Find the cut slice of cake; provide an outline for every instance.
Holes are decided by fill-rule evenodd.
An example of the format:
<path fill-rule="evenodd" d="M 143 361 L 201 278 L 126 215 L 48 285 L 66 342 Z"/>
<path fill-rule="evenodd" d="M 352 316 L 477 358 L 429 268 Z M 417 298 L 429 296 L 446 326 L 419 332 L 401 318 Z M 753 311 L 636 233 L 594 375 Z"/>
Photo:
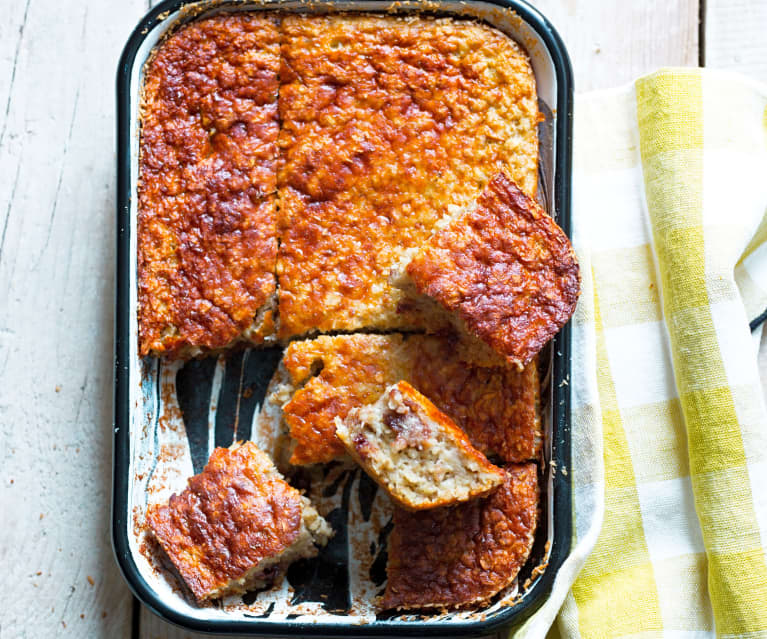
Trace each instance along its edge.
<path fill-rule="evenodd" d="M 473 446 L 463 431 L 430 401 L 404 380 L 387 388 L 376 403 L 352 409 L 344 420 L 335 417 L 336 434 L 351 455 L 398 505 L 409 510 L 420 510 L 453 504 L 485 495 L 504 481 L 504 472 L 489 462 L 486 457 Z"/>
<path fill-rule="evenodd" d="M 144 69 L 138 174 L 137 249 L 139 354 L 189 358 L 220 350 L 242 341 L 260 344 L 274 338 L 276 313 L 276 259 L 277 255 L 276 182 L 280 40 L 278 20 L 259 12 L 217 14 L 186 24 L 160 43 Z"/>
<path fill-rule="evenodd" d="M 179 495 L 173 495 L 167 504 L 151 507 L 147 515 L 149 527 L 157 540 L 198 601 L 239 593 L 268 584 L 283 572 L 290 563 L 298 559 L 315 556 L 319 545 L 325 545 L 332 534 L 331 528 L 303 496 L 285 482 L 268 457 L 251 442 L 229 448 L 216 448 L 202 473 L 189 479 L 187 488 Z"/>
<path fill-rule="evenodd" d="M 394 526 L 388 542 L 387 584 L 381 605 L 385 609 L 456 608 L 487 601 L 513 582 L 530 553 L 537 524 L 539 494 L 536 463 L 507 465 L 504 484 L 488 496 L 455 506 L 414 512 L 396 508 L 393 519 Z"/>
<path fill-rule="evenodd" d="M 375 402 L 389 385 L 405 379 L 426 396 L 464 431 L 473 445 L 485 455 L 496 455 L 508 463 L 538 459 L 542 439 L 539 415 L 539 378 L 535 360 L 520 371 L 479 341 L 446 336 L 357 334 L 353 335 L 323 336 L 310 340 L 292 342 L 287 349 L 264 409 L 272 415 L 282 414 L 283 428 L 291 437 L 290 463 L 301 465 L 327 462 L 345 455 L 346 451 L 336 434 L 335 417 L 344 419 L 352 408 Z"/>
<path fill-rule="evenodd" d="M 474 207 L 457 214 L 442 228 L 436 231 L 415 254 L 405 270 L 418 292 L 433 298 L 459 319 L 462 330 L 477 336 L 510 362 L 521 366 L 527 364 L 573 315 L 580 290 L 579 268 L 576 257 L 567 235 L 549 216 L 504 173 L 499 173 L 488 184 Z"/>

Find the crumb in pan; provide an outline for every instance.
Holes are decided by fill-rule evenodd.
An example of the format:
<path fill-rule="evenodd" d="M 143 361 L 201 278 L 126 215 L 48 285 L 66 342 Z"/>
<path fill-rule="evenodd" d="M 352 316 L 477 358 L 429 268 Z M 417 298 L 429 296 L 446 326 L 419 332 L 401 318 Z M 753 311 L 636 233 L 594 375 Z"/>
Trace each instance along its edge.
<path fill-rule="evenodd" d="M 536 463 L 507 465 L 505 483 L 488 496 L 459 505 L 415 512 L 396 508 L 393 519 L 394 525 L 388 544 L 387 585 L 381 604 L 383 609 L 456 608 L 485 602 L 513 582 L 530 553 L 537 524 L 539 495 Z"/>
<path fill-rule="evenodd" d="M 316 332 L 412 328 L 437 330 L 445 316 L 423 314 L 418 307 L 408 305 L 401 291 L 388 282 L 390 270 L 405 253 L 428 238 L 446 206 L 471 204 L 495 172 L 506 169 L 531 196 L 536 192 L 539 118 L 534 75 L 528 56 L 518 44 L 486 24 L 445 18 L 357 15 L 289 16 L 282 21 L 278 190 L 281 243 L 278 256 L 280 336 L 284 338 Z"/>
<path fill-rule="evenodd" d="M 521 371 L 510 365 L 480 342 L 448 336 L 355 334 L 335 336 L 322 336 L 312 340 L 292 342 L 286 350 L 281 369 L 285 382 L 268 399 L 269 406 L 276 403 L 281 407 L 285 426 L 294 442 L 290 463 L 299 465 L 326 462 L 345 455 L 345 450 L 335 433 L 335 417 L 345 418 L 352 408 L 375 402 L 389 385 L 403 379 L 416 387 L 465 432 L 474 446 L 486 455 L 496 454 L 505 461 L 521 462 L 538 458 L 541 444 L 541 428 L 539 416 L 539 377 L 535 359 Z"/>
<path fill-rule="evenodd" d="M 193 356 L 226 347 L 239 340 L 262 342 L 274 332 L 277 237 L 275 204 L 278 121 L 277 108 L 279 58 L 279 34 L 276 19 L 249 13 L 222 14 L 190 23 L 162 42 L 146 66 L 142 98 L 138 198 L 138 264 L 139 350 L 141 355 Z"/>
<path fill-rule="evenodd" d="M 572 316 L 580 291 L 579 268 L 575 254 L 567 236 L 551 217 L 504 173 L 498 173 L 478 198 L 476 206 L 465 211 L 435 233 L 416 253 L 405 269 L 418 291 L 433 298 L 459 318 L 465 331 L 476 335 L 510 362 L 521 366 L 528 363 Z"/>
<path fill-rule="evenodd" d="M 419 510 L 454 504 L 485 495 L 504 481 L 504 473 L 473 446 L 463 431 L 430 401 L 404 380 L 386 389 L 377 402 L 352 409 L 344 420 L 335 417 L 336 434 L 350 454 L 399 506 L 409 510 Z"/>
<path fill-rule="evenodd" d="M 284 481 L 267 456 L 251 442 L 229 448 L 216 448 L 202 473 L 189 479 L 187 488 L 180 494 L 171 496 L 168 504 L 152 506 L 147 515 L 148 524 L 155 537 L 199 602 L 265 585 L 281 574 L 292 561 L 317 555 L 317 545 L 325 545 L 332 534 L 331 528 L 303 496 Z"/>

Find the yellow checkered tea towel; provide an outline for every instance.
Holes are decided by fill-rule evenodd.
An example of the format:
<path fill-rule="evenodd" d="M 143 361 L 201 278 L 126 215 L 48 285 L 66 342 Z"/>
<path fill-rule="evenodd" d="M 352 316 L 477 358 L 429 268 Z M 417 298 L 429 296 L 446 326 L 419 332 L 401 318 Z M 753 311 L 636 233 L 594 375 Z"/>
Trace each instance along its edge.
<path fill-rule="evenodd" d="M 752 335 L 748 323 L 767 308 L 767 89 L 738 75 L 694 69 L 660 71 L 624 88 L 579 97 L 575 109 L 573 227 L 583 275 L 583 292 L 573 324 L 573 480 L 575 535 L 572 554 L 560 572 L 549 601 L 517 632 L 516 637 L 542 638 L 559 613 L 552 635 L 567 638 L 640 638 L 767 637 L 767 418 L 757 365 L 758 336 Z"/>

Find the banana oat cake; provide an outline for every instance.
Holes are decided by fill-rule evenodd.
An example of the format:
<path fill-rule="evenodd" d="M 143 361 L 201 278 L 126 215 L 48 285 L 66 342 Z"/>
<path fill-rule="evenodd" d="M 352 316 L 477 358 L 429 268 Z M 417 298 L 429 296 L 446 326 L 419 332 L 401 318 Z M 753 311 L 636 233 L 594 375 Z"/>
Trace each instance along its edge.
<path fill-rule="evenodd" d="M 461 19 L 340 14 L 321 16 L 289 15 L 282 22 L 279 110 L 280 114 L 278 192 L 281 245 L 278 259 L 280 336 L 284 338 L 316 332 L 435 327 L 388 282 L 390 269 L 408 249 L 419 246 L 430 234 L 446 205 L 470 205 L 496 171 L 506 169 L 532 197 L 536 192 L 538 151 L 537 127 L 540 117 L 532 68 L 526 52 L 507 36 L 485 24 Z"/>
<path fill-rule="evenodd" d="M 388 544 L 387 585 L 381 604 L 384 609 L 444 608 L 463 607 L 484 602 L 511 584 L 530 554 L 537 525 L 539 492 L 536 463 L 507 465 L 504 484 L 490 495 L 459 505 L 415 512 L 395 508 L 393 520 L 394 525 Z"/>
<path fill-rule="evenodd" d="M 344 419 L 335 418 L 336 434 L 350 454 L 389 495 L 398 506 L 410 510 L 420 510 L 462 502 L 488 493 L 504 481 L 503 471 L 488 461 L 486 457 L 473 446 L 463 431 L 428 399 L 404 380 L 386 389 L 377 402 L 352 409 Z"/>
<path fill-rule="evenodd" d="M 406 272 L 419 292 L 433 298 L 458 318 L 464 331 L 477 336 L 510 361 L 519 365 L 527 364 L 573 315 L 580 290 L 578 262 L 568 237 L 549 215 L 504 173 L 498 173 L 490 182 L 474 206 L 459 214 L 420 247 L 406 268 Z"/>
<path fill-rule="evenodd" d="M 140 354 L 188 357 L 227 347 L 238 340 L 261 341 L 274 331 L 275 272 L 277 248 L 276 215 L 277 102 L 279 59 L 278 19 L 254 13 L 220 14 L 189 23 L 163 41 L 146 66 L 142 97 L 138 193 L 138 305 Z"/>
<path fill-rule="evenodd" d="M 269 582 L 295 560 L 317 555 L 317 545 L 325 545 L 333 531 L 302 494 L 285 482 L 268 457 L 251 442 L 229 448 L 216 448 L 201 474 L 191 477 L 185 490 L 180 494 L 172 496 L 167 504 L 151 507 L 146 517 L 153 534 L 198 601 L 221 597 L 228 594 L 240 593 Z"/>

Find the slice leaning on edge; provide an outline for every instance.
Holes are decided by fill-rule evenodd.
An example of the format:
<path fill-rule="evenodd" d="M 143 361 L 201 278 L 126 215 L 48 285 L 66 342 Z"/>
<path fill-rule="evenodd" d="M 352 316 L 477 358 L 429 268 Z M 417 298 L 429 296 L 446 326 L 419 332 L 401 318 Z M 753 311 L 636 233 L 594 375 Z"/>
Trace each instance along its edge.
<path fill-rule="evenodd" d="M 376 403 L 352 409 L 345 420 L 335 417 L 336 433 L 350 454 L 399 506 L 409 510 L 420 510 L 453 504 L 485 495 L 505 481 L 503 471 L 489 462 L 485 456 L 472 446 L 468 438 L 449 417 L 437 409 L 432 402 L 404 380 L 388 388 Z"/>
<path fill-rule="evenodd" d="M 475 207 L 461 212 L 428 239 L 405 268 L 408 278 L 399 278 L 398 285 L 405 287 L 412 282 L 419 293 L 430 297 L 455 315 L 461 330 L 477 336 L 510 362 L 520 367 L 526 365 L 572 316 L 580 291 L 579 265 L 568 237 L 549 215 L 504 173 L 498 173 L 489 183 L 478 199 Z"/>

